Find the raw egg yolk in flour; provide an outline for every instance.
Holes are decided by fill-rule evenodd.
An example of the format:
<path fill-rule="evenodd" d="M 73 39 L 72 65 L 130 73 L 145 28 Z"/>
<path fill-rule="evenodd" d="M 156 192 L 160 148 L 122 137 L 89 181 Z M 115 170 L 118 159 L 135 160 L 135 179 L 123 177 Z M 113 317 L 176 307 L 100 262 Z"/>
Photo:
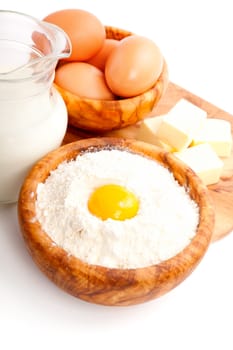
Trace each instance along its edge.
<path fill-rule="evenodd" d="M 121 220 L 121 221 L 132 218 L 137 214 L 139 207 L 139 201 L 135 195 L 122 186 L 114 184 L 107 184 L 97 188 L 93 191 L 89 198 L 88 204 L 88 208 L 91 213 L 96 216 L 104 220 L 108 219 Z"/>

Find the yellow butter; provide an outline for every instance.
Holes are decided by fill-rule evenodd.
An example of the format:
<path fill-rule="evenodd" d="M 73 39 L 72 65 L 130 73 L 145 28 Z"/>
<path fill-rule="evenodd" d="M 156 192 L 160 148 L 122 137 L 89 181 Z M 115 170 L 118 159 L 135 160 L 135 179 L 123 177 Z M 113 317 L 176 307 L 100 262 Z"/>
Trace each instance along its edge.
<path fill-rule="evenodd" d="M 182 98 L 169 112 L 167 115 L 164 115 L 162 121 L 157 130 L 156 134 L 159 139 L 163 142 L 167 144 L 173 149 L 177 151 L 181 150 L 187 147 L 191 144 L 194 135 L 197 130 L 201 127 L 203 122 L 207 116 L 206 112 Z"/>
<path fill-rule="evenodd" d="M 185 163 L 201 178 L 205 185 L 215 184 L 219 181 L 223 167 L 223 163 L 221 159 L 217 155 L 211 146 L 207 143 L 203 143 L 183 150 L 179 152 L 174 153 L 177 157 Z"/>
<path fill-rule="evenodd" d="M 160 147 L 172 153 L 173 149 L 173 148 L 162 141 L 157 137 L 157 131 L 160 125 L 163 121 L 163 116 L 155 116 L 157 117 L 153 117 L 145 119 L 141 122 L 140 127 L 137 134 L 137 139 L 142 141 L 147 142 Z"/>
<path fill-rule="evenodd" d="M 195 145 L 203 143 L 209 143 L 214 149 L 218 156 L 223 157 L 228 157 L 231 155 L 232 145 L 231 125 L 228 121 L 220 119 L 213 119 L 207 118 L 204 122 L 202 127 L 195 133 L 192 144 Z"/>

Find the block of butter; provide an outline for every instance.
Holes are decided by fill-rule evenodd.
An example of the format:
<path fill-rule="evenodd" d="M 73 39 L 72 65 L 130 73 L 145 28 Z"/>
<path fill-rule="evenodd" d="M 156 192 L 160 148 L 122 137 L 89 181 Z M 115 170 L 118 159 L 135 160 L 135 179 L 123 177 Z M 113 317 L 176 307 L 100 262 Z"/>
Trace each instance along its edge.
<path fill-rule="evenodd" d="M 139 140 L 153 144 L 158 146 L 170 152 L 174 150 L 171 146 L 161 141 L 157 136 L 157 131 L 160 125 L 163 121 L 163 116 L 156 116 L 154 117 L 148 118 L 143 120 L 140 125 L 140 128 L 138 129 L 137 138 Z"/>
<path fill-rule="evenodd" d="M 169 114 L 164 115 L 162 121 L 157 130 L 156 134 L 159 139 L 166 144 L 177 151 L 179 151 L 189 146 L 192 141 L 194 135 L 197 130 L 202 126 L 203 122 L 207 117 L 206 112 L 182 98 L 168 113 Z"/>
<path fill-rule="evenodd" d="M 208 142 L 214 149 L 218 156 L 223 157 L 228 157 L 231 155 L 232 145 L 231 125 L 228 121 L 220 119 L 215 119 L 209 118 L 204 121 L 203 125 L 194 135 L 192 144 L 195 145 Z"/>
<path fill-rule="evenodd" d="M 223 162 L 217 155 L 211 146 L 207 143 L 203 143 L 183 150 L 179 152 L 174 153 L 177 157 L 185 163 L 201 178 L 205 185 L 215 184 L 219 181 L 223 167 Z"/>

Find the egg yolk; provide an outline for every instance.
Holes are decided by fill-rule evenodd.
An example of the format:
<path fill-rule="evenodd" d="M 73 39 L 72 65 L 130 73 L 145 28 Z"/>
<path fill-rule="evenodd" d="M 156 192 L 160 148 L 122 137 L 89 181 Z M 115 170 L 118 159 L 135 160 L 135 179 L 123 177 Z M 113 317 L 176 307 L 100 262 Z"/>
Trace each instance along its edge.
<path fill-rule="evenodd" d="M 88 208 L 91 213 L 96 216 L 104 220 L 111 218 L 115 220 L 121 220 L 121 221 L 132 218 L 137 214 L 139 207 L 139 201 L 135 195 L 122 186 L 114 184 L 106 184 L 94 190 L 92 194 L 90 195 L 88 203 Z"/>

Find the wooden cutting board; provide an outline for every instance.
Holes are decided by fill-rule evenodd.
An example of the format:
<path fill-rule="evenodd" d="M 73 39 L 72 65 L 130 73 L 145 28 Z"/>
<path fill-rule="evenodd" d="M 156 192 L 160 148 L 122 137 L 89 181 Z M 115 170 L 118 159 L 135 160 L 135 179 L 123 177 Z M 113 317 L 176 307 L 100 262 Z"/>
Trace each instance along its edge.
<path fill-rule="evenodd" d="M 233 230 L 233 150 L 230 158 L 224 159 L 224 169 L 219 183 L 214 185 L 208 186 L 209 192 L 212 198 L 214 204 L 216 217 L 215 227 L 213 235 L 213 242 L 232 232 Z M 233 115 L 230 114 L 224 111 L 212 104 L 195 95 L 181 87 L 171 82 L 170 82 L 166 92 L 156 109 L 150 115 L 161 115 L 166 113 L 182 98 L 186 99 L 193 104 L 206 111 L 209 118 L 218 118 L 226 120 L 230 122 L 232 127 L 232 134 L 233 132 Z M 69 127 L 64 139 L 64 143 L 68 143 L 79 139 L 92 137 L 97 135 L 70 127 Z M 129 137 L 134 137 L 134 127 L 130 129 Z M 135 126 L 135 135 L 140 125 L 140 124 Z M 112 133 L 106 133 L 101 136 L 112 135 Z M 124 132 L 124 137 L 128 136 Z"/>

